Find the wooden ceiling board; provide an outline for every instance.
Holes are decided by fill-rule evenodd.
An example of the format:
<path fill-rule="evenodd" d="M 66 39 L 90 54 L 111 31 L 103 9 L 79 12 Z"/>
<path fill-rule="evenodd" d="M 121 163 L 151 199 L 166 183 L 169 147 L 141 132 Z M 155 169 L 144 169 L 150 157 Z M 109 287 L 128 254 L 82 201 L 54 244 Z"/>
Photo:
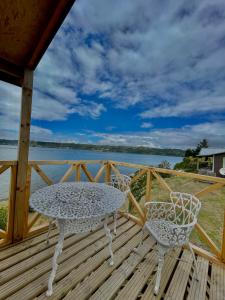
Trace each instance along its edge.
<path fill-rule="evenodd" d="M 1 0 L 0 3 L 0 79 L 13 83 L 15 78 L 15 84 L 20 85 L 23 75 L 24 68 L 35 69 L 41 58 L 47 49 L 50 43 L 72 6 L 75 0 Z"/>

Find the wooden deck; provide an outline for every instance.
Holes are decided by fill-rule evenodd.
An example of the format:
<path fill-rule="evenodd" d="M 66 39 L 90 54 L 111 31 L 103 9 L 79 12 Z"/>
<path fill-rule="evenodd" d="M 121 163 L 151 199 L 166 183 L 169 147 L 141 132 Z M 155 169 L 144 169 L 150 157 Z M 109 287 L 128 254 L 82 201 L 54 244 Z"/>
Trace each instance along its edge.
<path fill-rule="evenodd" d="M 49 245 L 45 244 L 46 233 L 0 251 L 0 299 L 14 299 L 18 300 L 35 299 L 64 299 L 69 300 L 90 299 L 94 300 L 109 299 L 126 300 L 139 299 L 169 299 L 173 300 L 186 299 L 206 299 L 221 300 L 225 299 L 225 269 L 217 265 L 212 264 L 201 257 L 197 258 L 200 269 L 200 281 L 193 280 L 193 266 L 192 259 L 188 251 L 177 250 L 167 255 L 162 276 L 160 292 L 157 298 L 153 294 L 157 262 L 155 243 L 147 234 L 143 244 L 136 254 L 133 250 L 138 244 L 141 236 L 140 227 L 131 221 L 121 217 L 118 221 L 117 235 L 113 238 L 114 266 L 110 267 L 108 263 L 109 256 L 107 246 L 107 240 L 102 227 L 92 233 L 86 234 L 72 235 L 66 238 L 63 252 L 59 259 L 59 265 L 54 286 L 54 293 L 52 297 L 47 298 L 45 294 L 47 287 L 47 281 L 51 267 L 51 260 L 58 235 L 57 229 L 52 231 Z"/>

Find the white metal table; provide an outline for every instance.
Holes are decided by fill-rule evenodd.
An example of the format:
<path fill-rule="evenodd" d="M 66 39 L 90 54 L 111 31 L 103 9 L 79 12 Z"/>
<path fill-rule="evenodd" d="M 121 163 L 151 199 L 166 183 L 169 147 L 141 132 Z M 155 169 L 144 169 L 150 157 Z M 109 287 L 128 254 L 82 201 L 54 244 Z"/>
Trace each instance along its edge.
<path fill-rule="evenodd" d="M 113 265 L 112 238 L 110 230 L 107 225 L 108 219 L 108 215 L 117 211 L 121 206 L 125 200 L 125 194 L 115 187 L 102 183 L 78 182 L 70 182 L 55 184 L 41 189 L 32 194 L 30 201 L 30 206 L 38 212 L 46 216 L 56 219 L 59 230 L 59 238 L 52 261 L 52 270 L 49 278 L 47 296 L 52 295 L 53 291 L 52 285 L 54 280 L 58 265 L 57 264 L 57 257 L 62 253 L 64 237 L 66 234 L 88 232 L 94 230 L 99 224 L 104 223 L 104 228 L 109 241 L 109 250 L 111 258 L 110 265 Z"/>

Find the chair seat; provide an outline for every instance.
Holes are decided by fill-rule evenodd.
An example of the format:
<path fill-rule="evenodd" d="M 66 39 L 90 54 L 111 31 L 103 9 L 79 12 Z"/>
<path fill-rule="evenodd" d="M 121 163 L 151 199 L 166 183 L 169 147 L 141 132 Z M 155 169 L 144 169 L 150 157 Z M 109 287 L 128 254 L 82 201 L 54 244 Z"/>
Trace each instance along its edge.
<path fill-rule="evenodd" d="M 151 234 L 158 243 L 166 247 L 177 246 L 179 246 L 175 243 L 174 242 L 174 236 L 172 232 L 172 228 L 174 227 L 174 223 L 173 222 L 160 219 L 158 220 L 150 220 L 145 223 L 145 227 Z"/>

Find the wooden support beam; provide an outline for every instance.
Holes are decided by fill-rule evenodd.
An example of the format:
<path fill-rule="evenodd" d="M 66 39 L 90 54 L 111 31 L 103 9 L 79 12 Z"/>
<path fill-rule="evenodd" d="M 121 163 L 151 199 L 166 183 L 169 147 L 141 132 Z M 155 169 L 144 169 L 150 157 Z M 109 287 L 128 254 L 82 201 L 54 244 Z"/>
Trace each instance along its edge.
<path fill-rule="evenodd" d="M 0 166 L 0 174 L 1 174 L 7 170 L 10 166 L 8 165 L 2 165 L 4 166 Z"/>
<path fill-rule="evenodd" d="M 97 183 L 100 178 L 105 168 L 105 165 L 101 166 L 101 167 L 97 173 L 94 179 L 95 183 L 96 181 Z"/>
<path fill-rule="evenodd" d="M 221 183 L 215 183 L 213 184 L 212 184 L 207 187 L 196 193 L 195 192 L 195 196 L 199 198 L 215 190 L 222 188 L 225 185 Z"/>
<path fill-rule="evenodd" d="M 81 167 L 85 174 L 89 180 L 90 182 L 94 182 L 95 181 L 91 174 L 88 170 L 86 165 L 82 164 Z"/>
<path fill-rule="evenodd" d="M 149 169 L 147 172 L 146 188 L 145 201 L 147 202 L 151 200 L 151 196 L 152 184 L 152 178 L 153 180 L 152 176 L 153 177 L 151 172 Z"/>
<path fill-rule="evenodd" d="M 29 164 L 32 165 L 36 164 L 37 165 L 63 165 L 67 164 L 69 165 L 74 164 L 72 165 L 87 164 L 105 163 L 107 163 L 107 161 L 101 160 L 33 160 L 29 161 Z M 1 162 L 0 164 L 1 166 Z"/>
<path fill-rule="evenodd" d="M 37 173 L 43 180 L 43 181 L 49 185 L 52 185 L 53 183 L 53 182 L 43 171 L 38 165 L 32 165 L 32 166 Z"/>
<path fill-rule="evenodd" d="M 27 233 L 27 237 L 33 237 L 39 235 L 44 232 L 48 232 L 47 231 L 49 227 L 49 223 L 45 223 L 35 227 L 36 228 L 31 228 L 28 234 Z"/>
<path fill-rule="evenodd" d="M 135 223 L 141 226 L 145 225 L 144 224 L 144 222 L 139 218 L 129 213 L 123 211 L 119 211 L 119 214 L 130 220 L 134 221 Z"/>
<path fill-rule="evenodd" d="M 10 183 L 9 198 L 8 214 L 7 231 L 7 240 L 10 242 L 12 242 L 13 238 L 14 224 L 15 204 L 16 194 L 16 188 L 17 170 L 17 166 L 15 165 L 11 167 Z"/>
<path fill-rule="evenodd" d="M 153 170 L 152 169 L 152 174 L 154 175 L 161 185 L 161 186 L 170 192 L 172 192 L 172 190 L 163 178 L 157 173 Z"/>
<path fill-rule="evenodd" d="M 72 166 L 69 167 L 69 168 L 61 179 L 60 182 L 61 183 L 65 182 L 67 180 L 74 170 L 73 164 Z"/>
<path fill-rule="evenodd" d="M 27 173 L 30 135 L 31 112 L 32 104 L 33 75 L 33 70 L 26 69 L 24 73 L 24 80 L 22 86 L 21 114 L 20 117 L 20 125 L 18 145 L 18 163 L 17 172 L 16 189 L 15 210 L 13 240 L 14 242 L 22 240 L 24 238 L 25 230 L 28 220 L 28 204 L 26 200 L 26 189 Z"/>
<path fill-rule="evenodd" d="M 223 229 L 222 242 L 221 257 L 223 262 L 225 263 L 225 211 L 224 209 L 224 214 Z"/>
<path fill-rule="evenodd" d="M 148 171 L 145 169 L 141 169 L 133 178 L 132 176 L 131 184 L 136 181 Z"/>
<path fill-rule="evenodd" d="M 216 245 L 212 240 L 207 234 L 203 228 L 197 223 L 195 226 L 196 229 L 199 234 L 199 235 L 203 240 L 204 238 L 204 240 L 210 248 L 213 253 L 220 259 L 221 258 L 221 254 L 220 251 Z"/>
<path fill-rule="evenodd" d="M 40 213 L 36 212 L 28 225 L 27 230 L 28 233 L 32 227 L 40 217 L 42 215 Z"/>
<path fill-rule="evenodd" d="M 6 165 L 10 166 L 15 165 L 17 165 L 17 160 L 11 160 L 5 161 L 7 160 L 4 161 L 0 160 L 0 166 Z"/>
<path fill-rule="evenodd" d="M 123 162 L 111 161 L 110 159 L 109 163 L 115 165 L 127 167 L 131 168 L 140 169 L 148 169 L 149 167 L 147 165 L 137 164 Z"/>
<path fill-rule="evenodd" d="M 105 181 L 106 183 L 111 181 L 111 170 L 112 166 L 108 163 L 106 163 L 105 166 Z"/>
<path fill-rule="evenodd" d="M 74 167 L 75 169 L 76 175 L 75 180 L 79 182 L 81 178 L 81 174 L 80 169 L 81 169 L 80 164 L 78 164 Z"/>
<path fill-rule="evenodd" d="M 111 168 L 116 176 L 119 177 L 121 177 L 121 174 L 119 170 L 112 164 L 110 164 Z"/>
<path fill-rule="evenodd" d="M 130 191 L 128 194 L 130 200 L 136 209 L 139 215 L 144 222 L 145 222 L 145 214 L 139 204 L 134 196 Z"/>
<path fill-rule="evenodd" d="M 203 175 L 192 173 L 181 171 L 171 170 L 169 169 L 155 168 L 156 167 L 152 168 L 151 169 L 159 173 L 174 175 L 178 176 L 179 177 L 185 177 L 195 179 L 202 181 L 211 182 L 219 182 L 223 184 L 225 184 L 225 178 L 221 178 L 212 176 Z"/>
<path fill-rule="evenodd" d="M 191 243 L 191 246 L 194 252 L 198 255 L 199 255 L 213 263 L 219 264 L 219 265 L 224 267 L 224 264 L 222 264 L 221 260 L 215 255 L 211 253 L 204 249 L 200 248 L 197 246 Z M 184 248 L 188 249 L 190 248 L 186 245 L 185 244 Z"/>
<path fill-rule="evenodd" d="M 4 230 L 0 229 L 0 239 L 6 239 L 7 238 L 7 234 Z"/>
<path fill-rule="evenodd" d="M 27 233 L 28 229 L 28 225 L 29 209 L 29 203 L 30 193 L 31 181 L 31 177 L 32 171 L 31 166 L 28 165 L 27 168 L 27 172 L 26 185 L 26 189 L 24 205 L 28 208 L 27 209 L 24 213 L 25 215 L 26 213 L 25 218 L 27 221 L 24 225 L 24 238 Z"/>

